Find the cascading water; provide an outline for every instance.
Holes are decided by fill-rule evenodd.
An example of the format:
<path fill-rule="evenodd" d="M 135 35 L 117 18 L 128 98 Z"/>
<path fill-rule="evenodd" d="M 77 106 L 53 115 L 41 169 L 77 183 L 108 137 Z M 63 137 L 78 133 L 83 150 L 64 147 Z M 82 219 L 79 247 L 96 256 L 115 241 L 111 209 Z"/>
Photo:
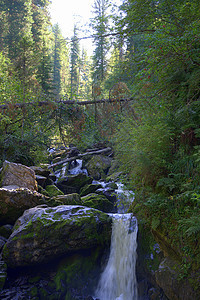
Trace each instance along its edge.
<path fill-rule="evenodd" d="M 128 213 L 124 213 L 127 207 L 126 200 L 130 199 L 130 195 L 127 190 L 123 195 L 123 203 L 124 204 L 120 205 L 120 199 L 118 202 L 118 207 L 122 213 L 118 214 L 112 214 L 113 223 L 112 228 L 111 246 L 109 259 L 106 267 L 102 274 L 95 293 L 95 298 L 102 300 L 137 300 L 137 284 L 135 270 L 136 261 L 137 253 L 136 255 L 137 243 L 137 232 L 138 228 L 137 224 L 137 220 L 132 214 Z M 118 194 L 122 194 L 122 187 L 120 184 L 118 187 Z"/>

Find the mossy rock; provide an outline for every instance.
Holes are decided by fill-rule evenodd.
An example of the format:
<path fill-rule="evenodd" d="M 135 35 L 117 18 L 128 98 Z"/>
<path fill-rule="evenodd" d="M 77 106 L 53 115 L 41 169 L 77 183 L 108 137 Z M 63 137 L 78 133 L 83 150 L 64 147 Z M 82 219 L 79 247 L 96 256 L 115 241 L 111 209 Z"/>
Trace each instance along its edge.
<path fill-rule="evenodd" d="M 109 181 L 115 181 L 113 182 L 119 181 L 120 177 L 122 174 L 123 173 L 118 171 L 113 173 L 112 174 L 107 176 L 106 179 L 107 183 Z"/>
<path fill-rule="evenodd" d="M 106 175 L 111 165 L 112 158 L 108 157 L 109 156 L 99 155 L 94 155 L 86 165 L 87 171 L 88 169 L 88 174 L 93 177 L 93 178 L 97 180 L 101 179 L 105 179 L 106 177 Z"/>
<path fill-rule="evenodd" d="M 97 247 L 86 252 L 77 253 L 66 258 L 61 261 L 58 267 L 56 275 L 54 279 L 56 286 L 56 290 L 62 293 L 64 299 L 70 299 L 68 300 L 77 299 L 74 295 L 81 295 L 81 299 L 90 299 L 90 296 L 94 293 L 94 288 L 97 284 L 99 279 L 99 274 L 101 273 L 100 264 L 103 258 L 102 255 L 105 251 L 105 249 L 103 252 L 101 247 Z"/>
<path fill-rule="evenodd" d="M 63 205 L 82 205 L 82 203 L 80 195 L 77 193 L 72 193 L 74 194 L 60 195 L 59 195 L 49 200 L 54 201 L 56 202 L 54 203 L 58 202 L 56 203 L 61 203 Z"/>
<path fill-rule="evenodd" d="M 104 212 L 112 212 L 113 210 L 113 203 L 108 200 L 104 195 L 100 195 L 93 193 L 90 194 L 86 196 L 82 197 L 81 198 L 83 204 L 82 205 L 93 208 L 100 210 Z"/>
<path fill-rule="evenodd" d="M 98 189 L 102 187 L 101 184 L 89 184 L 85 185 L 82 189 L 81 187 L 80 193 L 80 197 L 81 195 L 82 197 L 87 195 L 91 193 L 93 193 Z"/>
<path fill-rule="evenodd" d="M 119 166 L 120 168 L 119 161 L 113 159 L 111 162 L 111 167 L 109 169 L 108 176 L 109 176 L 117 172 L 119 172 Z"/>
<path fill-rule="evenodd" d="M 74 175 L 69 175 L 66 177 L 60 179 L 57 184 L 58 188 L 62 190 L 65 193 L 63 194 L 79 193 L 81 188 L 85 185 L 87 184 L 91 184 L 93 180 L 93 179 L 85 174 L 81 173 L 80 174 Z"/>
<path fill-rule="evenodd" d="M 64 194 L 59 188 L 54 185 L 48 185 L 47 187 L 46 185 L 46 190 L 50 198 L 51 197 L 52 197 L 60 195 L 64 195 Z"/>
<path fill-rule="evenodd" d="M 114 182 L 109 182 L 106 186 L 106 188 L 110 188 L 110 189 L 114 190 L 118 189 L 118 187 L 116 183 Z"/>
<path fill-rule="evenodd" d="M 26 210 L 24 214 L 19 218 L 15 224 L 13 231 L 3 249 L 3 258 L 10 268 L 33 265 L 48 262 L 61 256 L 76 251 L 87 249 L 108 243 L 110 240 L 111 234 L 112 220 L 109 215 L 95 209 L 82 206 L 68 205 L 62 205 L 55 207 L 48 207 L 45 205 L 41 205 L 32 209 Z"/>

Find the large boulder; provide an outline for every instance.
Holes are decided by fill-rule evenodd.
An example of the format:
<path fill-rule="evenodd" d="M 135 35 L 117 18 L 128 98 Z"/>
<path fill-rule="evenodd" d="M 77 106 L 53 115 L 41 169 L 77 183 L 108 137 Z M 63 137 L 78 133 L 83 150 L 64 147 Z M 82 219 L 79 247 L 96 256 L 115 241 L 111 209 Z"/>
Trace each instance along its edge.
<path fill-rule="evenodd" d="M 91 207 L 100 210 L 104 212 L 113 212 L 114 209 L 113 204 L 113 203 L 108 200 L 104 195 L 99 195 L 95 193 L 92 193 L 86 196 L 82 197 L 81 198 L 82 202 L 84 206 Z"/>
<path fill-rule="evenodd" d="M 69 175 L 60 179 L 57 184 L 57 186 L 64 194 L 79 193 L 81 188 L 85 185 L 87 184 L 91 184 L 93 179 L 85 174 L 81 173 L 74 175 Z"/>
<path fill-rule="evenodd" d="M 14 163 L 7 161 L 6 160 L 3 164 L 3 168 L 2 168 L 0 185 L 3 187 L 13 185 L 17 187 L 27 188 L 32 191 L 37 191 L 37 184 L 34 170 L 28 167 L 21 164 Z"/>
<path fill-rule="evenodd" d="M 8 224 L 14 224 L 17 219 L 22 215 L 24 211 L 28 209 L 36 206 L 41 204 L 45 202 L 45 196 L 35 191 L 31 191 L 31 190 L 24 188 L 12 189 L 8 188 L 0 188 L 0 223 L 1 225 Z"/>
<path fill-rule="evenodd" d="M 31 166 L 30 168 L 34 171 L 36 175 L 41 176 L 43 176 L 47 178 L 50 174 L 51 173 L 50 170 L 49 171 L 47 167 L 44 168 L 35 166 Z"/>
<path fill-rule="evenodd" d="M 104 179 L 111 165 L 112 158 L 108 157 L 109 156 L 99 155 L 94 155 L 86 165 L 87 171 L 88 169 L 88 174 L 94 178 L 94 179 L 98 180 L 102 178 L 103 179 Z"/>
<path fill-rule="evenodd" d="M 46 190 L 50 198 L 51 197 L 52 197 L 60 195 L 64 195 L 64 193 L 59 189 L 58 188 L 56 185 L 47 185 L 45 190 Z"/>
<path fill-rule="evenodd" d="M 185 280 L 181 280 L 179 277 L 181 268 L 180 264 L 168 257 L 167 257 L 163 259 L 163 260 L 160 264 L 158 269 L 155 273 L 156 278 L 156 282 L 163 290 L 168 299 L 173 300 L 188 300 L 199 299 L 198 295 L 196 294 L 189 281 Z"/>
<path fill-rule="evenodd" d="M 93 193 L 98 189 L 102 187 L 101 184 L 89 184 L 85 185 L 82 189 L 81 187 L 80 193 L 80 196 L 85 196 L 91 193 Z"/>
<path fill-rule="evenodd" d="M 82 205 L 82 203 L 80 195 L 76 193 L 72 193 L 74 194 L 60 195 L 56 196 L 51 198 L 51 199 L 48 201 L 53 203 L 53 200 L 55 204 L 58 203 L 60 203 L 60 205 Z M 57 205 L 53 205 L 53 206 L 57 206 Z"/>
<path fill-rule="evenodd" d="M 14 267 L 32 265 L 42 263 L 71 252 L 84 249 L 88 249 L 110 241 L 112 222 L 111 216 L 94 209 L 81 206 L 75 206 L 63 205 L 52 208 L 45 206 L 40 206 L 27 210 L 17 221 L 12 233 L 3 249 L 3 257 L 9 267 L 13 268 Z"/>

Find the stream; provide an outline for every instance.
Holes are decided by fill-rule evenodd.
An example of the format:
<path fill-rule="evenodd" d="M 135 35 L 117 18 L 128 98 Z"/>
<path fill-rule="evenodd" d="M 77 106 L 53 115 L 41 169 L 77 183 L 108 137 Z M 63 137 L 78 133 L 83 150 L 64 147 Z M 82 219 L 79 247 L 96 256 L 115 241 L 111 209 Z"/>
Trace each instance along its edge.
<path fill-rule="evenodd" d="M 109 258 L 104 270 L 101 275 L 93 299 L 99 300 L 137 300 L 138 296 L 137 289 L 136 270 L 137 248 L 137 230 L 138 232 L 137 220 L 131 213 L 127 213 L 130 204 L 134 198 L 134 194 L 130 191 L 125 190 L 123 184 L 117 183 L 117 188 L 115 192 L 117 196 L 117 213 L 113 214 L 110 214 L 112 218 L 112 234 Z M 82 161 L 78 160 L 76 166 L 70 170 L 70 174 L 74 175 L 86 171 L 84 168 L 82 172 Z M 102 181 L 97 182 L 93 182 L 101 184 L 103 189 L 106 189 L 106 183 Z"/>

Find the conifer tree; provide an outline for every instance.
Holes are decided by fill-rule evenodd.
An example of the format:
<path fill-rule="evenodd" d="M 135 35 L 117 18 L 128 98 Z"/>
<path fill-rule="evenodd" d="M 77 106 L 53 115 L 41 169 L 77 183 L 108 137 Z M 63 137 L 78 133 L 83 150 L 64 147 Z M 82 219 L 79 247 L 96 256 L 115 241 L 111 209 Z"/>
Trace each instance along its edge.
<path fill-rule="evenodd" d="M 71 39 L 71 62 L 70 60 L 71 67 L 70 71 L 71 83 L 71 98 L 78 95 L 79 90 L 80 72 L 80 49 L 78 37 L 78 30 L 77 25 L 74 25 L 74 29 L 73 36 Z"/>
<path fill-rule="evenodd" d="M 96 83 L 101 82 L 105 79 L 107 70 L 107 55 L 109 48 L 109 44 L 108 39 L 106 36 L 107 32 L 108 34 L 109 18 L 108 12 L 109 6 L 109 1 L 107 0 L 95 0 L 94 5 L 94 17 L 91 24 L 92 28 L 94 32 L 94 42 L 95 48 L 93 56 L 93 82 Z"/>

